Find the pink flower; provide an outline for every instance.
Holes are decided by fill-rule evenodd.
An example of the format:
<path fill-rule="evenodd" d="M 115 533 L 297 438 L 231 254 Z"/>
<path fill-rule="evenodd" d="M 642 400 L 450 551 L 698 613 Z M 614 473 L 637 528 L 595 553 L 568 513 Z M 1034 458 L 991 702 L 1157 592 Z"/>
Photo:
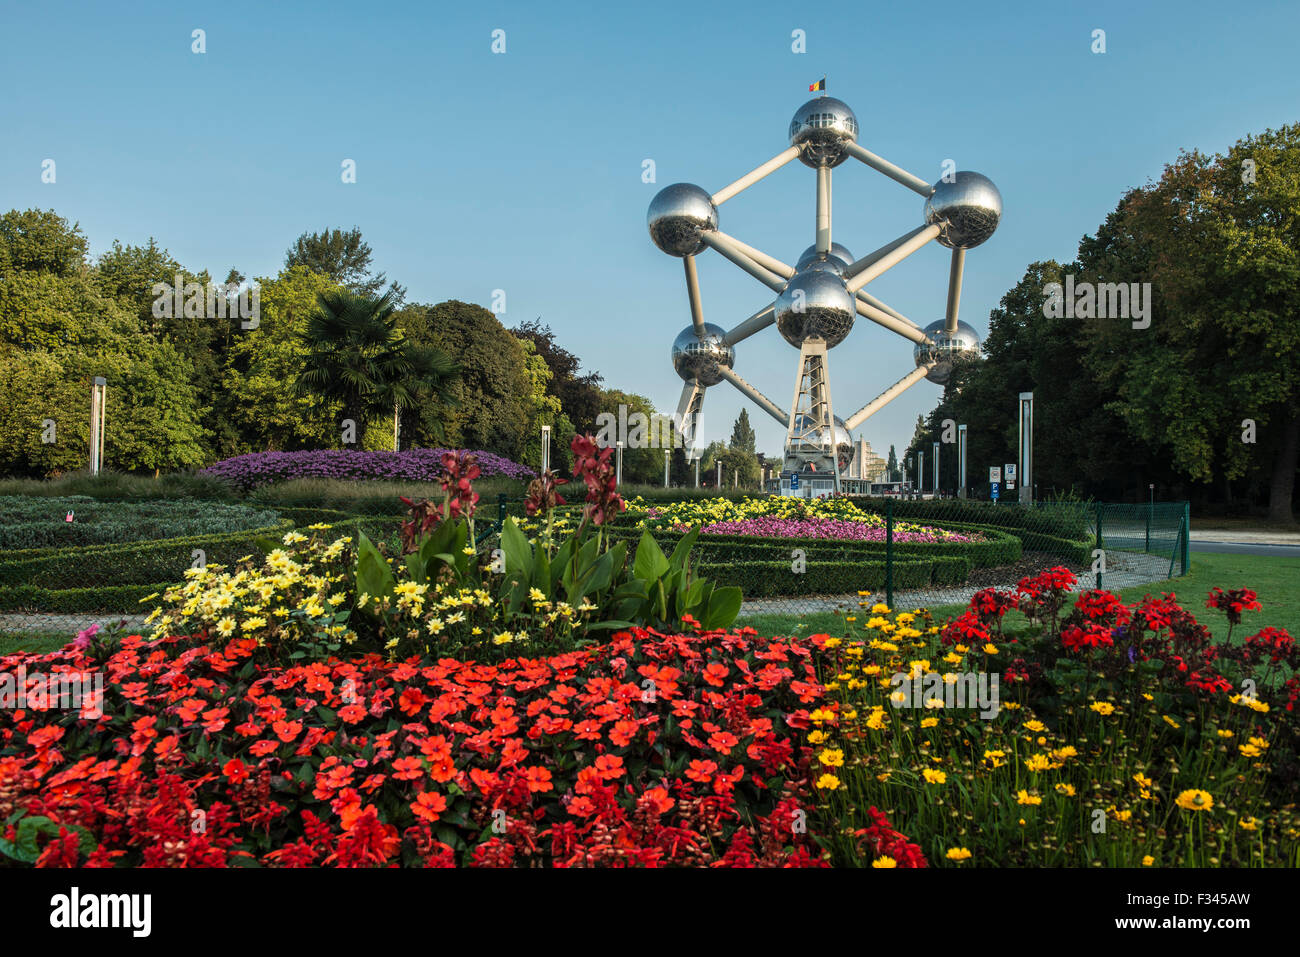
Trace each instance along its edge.
<path fill-rule="evenodd" d="M 94 623 L 87 628 L 77 633 L 76 637 L 72 643 L 73 647 L 79 650 L 84 650 L 89 646 L 93 637 L 98 631 L 100 627 L 98 623 Z"/>

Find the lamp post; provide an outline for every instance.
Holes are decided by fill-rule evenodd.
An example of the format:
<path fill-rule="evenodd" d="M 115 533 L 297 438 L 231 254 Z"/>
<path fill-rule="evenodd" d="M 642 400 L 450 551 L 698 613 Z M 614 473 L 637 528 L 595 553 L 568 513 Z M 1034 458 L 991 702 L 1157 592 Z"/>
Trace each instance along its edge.
<path fill-rule="evenodd" d="M 916 471 L 917 477 L 917 493 L 923 498 L 924 459 L 924 452 L 918 450 L 917 455 L 917 467 Z"/>
<path fill-rule="evenodd" d="M 1033 500 L 1032 449 L 1033 441 L 1033 392 L 1021 392 L 1019 396 L 1019 474 L 1018 478 L 1020 482 L 1019 499 L 1022 504 L 1031 504 Z"/>
<path fill-rule="evenodd" d="M 958 496 L 962 499 L 966 498 L 967 450 L 967 424 L 958 424 Z"/>
<path fill-rule="evenodd" d="M 106 377 L 97 376 L 93 379 L 91 399 L 90 449 L 89 471 L 92 476 L 98 475 L 102 466 L 103 460 L 106 402 Z"/>
<path fill-rule="evenodd" d="M 621 486 L 622 482 L 623 458 L 624 443 L 621 440 L 616 442 L 616 484 Z"/>
<path fill-rule="evenodd" d="M 938 496 L 940 481 L 940 443 L 936 441 L 932 443 L 933 451 L 933 490 L 936 496 Z"/>
<path fill-rule="evenodd" d="M 669 488 L 670 470 L 670 449 L 663 449 L 664 461 L 664 488 Z"/>
<path fill-rule="evenodd" d="M 550 469 L 550 451 L 551 429 L 551 425 L 541 425 L 541 471 L 544 473 Z"/>

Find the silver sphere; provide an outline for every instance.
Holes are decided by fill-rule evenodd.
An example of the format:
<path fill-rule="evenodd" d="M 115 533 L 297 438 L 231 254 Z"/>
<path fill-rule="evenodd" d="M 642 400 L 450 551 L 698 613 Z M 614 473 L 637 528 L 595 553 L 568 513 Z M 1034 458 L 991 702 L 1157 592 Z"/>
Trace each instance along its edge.
<path fill-rule="evenodd" d="M 674 369 L 683 380 L 689 382 L 693 380 L 705 387 L 716 385 L 722 381 L 719 365 L 730 367 L 734 364 L 735 352 L 733 346 L 726 344 L 724 340 L 725 330 L 716 324 L 704 323 L 705 334 L 701 337 L 697 335 L 693 326 L 688 326 L 677 335 L 672 346 L 671 355 Z"/>
<path fill-rule="evenodd" d="M 829 254 L 824 258 L 818 253 L 815 245 L 807 248 L 801 255 L 796 264 L 796 272 L 802 272 L 811 269 L 819 271 L 831 272 L 842 277 L 849 266 L 853 261 L 853 257 L 849 250 L 841 244 L 832 242 Z"/>
<path fill-rule="evenodd" d="M 718 214 L 709 194 L 694 184 L 679 183 L 664 188 L 653 199 L 648 210 L 647 221 L 650 235 L 655 244 L 665 253 L 682 258 L 700 253 L 707 247 L 701 237 L 704 231 L 718 229 Z"/>
<path fill-rule="evenodd" d="M 856 316 L 855 297 L 847 289 L 843 280 L 831 272 L 811 270 L 798 273 L 790 280 L 776 299 L 775 308 L 777 327 L 783 337 L 792 345 L 800 347 L 806 338 L 821 337 L 829 349 L 844 340 L 852 328 Z"/>
<path fill-rule="evenodd" d="M 987 177 L 975 172 L 957 171 L 952 182 L 937 181 L 931 196 L 926 200 L 924 212 L 926 225 L 940 223 L 942 230 L 937 241 L 949 248 L 971 249 L 981 244 L 991 236 L 999 224 L 1002 213 L 1002 198 L 997 188 Z"/>
<path fill-rule="evenodd" d="M 914 348 L 914 359 L 917 366 L 933 365 L 926 377 L 931 382 L 942 385 L 948 382 L 957 363 L 980 359 L 980 339 L 975 330 L 967 323 L 959 320 L 955 333 L 946 333 L 946 324 L 943 319 L 928 324 L 923 331 L 933 341 L 933 345 L 917 344 Z"/>
<path fill-rule="evenodd" d="M 805 165 L 815 168 L 822 166 L 836 167 L 848 157 L 844 144 L 857 141 L 859 126 L 853 111 L 843 102 L 835 98 L 823 96 L 809 101 L 798 109 L 791 121 L 789 129 L 790 145 L 802 147 L 799 158 Z"/>
<path fill-rule="evenodd" d="M 852 438 L 843 419 L 839 416 L 833 416 L 834 425 L 832 430 L 835 448 L 845 445 L 852 445 Z M 826 433 L 824 427 L 804 436 L 804 441 L 797 443 L 800 448 L 825 448 Z M 806 430 L 816 428 L 815 422 L 807 413 L 801 413 L 795 416 L 795 435 L 802 435 Z"/>

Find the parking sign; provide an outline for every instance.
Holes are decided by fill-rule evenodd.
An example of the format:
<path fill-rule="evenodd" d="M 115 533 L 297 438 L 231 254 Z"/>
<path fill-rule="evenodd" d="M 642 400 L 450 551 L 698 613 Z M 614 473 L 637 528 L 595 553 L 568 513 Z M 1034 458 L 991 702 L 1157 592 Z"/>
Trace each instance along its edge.
<path fill-rule="evenodd" d="M 1008 484 L 1016 480 L 1017 476 L 1017 468 L 1016 464 L 1012 463 L 1006 465 L 1004 469 L 1004 477 Z"/>
<path fill-rule="evenodd" d="M 989 479 L 990 483 L 999 483 L 1001 480 L 1001 468 L 997 467 L 989 467 Z"/>

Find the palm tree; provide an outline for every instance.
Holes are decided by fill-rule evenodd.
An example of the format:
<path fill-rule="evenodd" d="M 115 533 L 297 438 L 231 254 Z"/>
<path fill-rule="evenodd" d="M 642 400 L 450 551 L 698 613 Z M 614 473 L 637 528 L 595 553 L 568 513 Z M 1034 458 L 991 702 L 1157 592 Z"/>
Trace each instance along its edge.
<path fill-rule="evenodd" d="M 368 421 L 397 412 L 431 396 L 446 402 L 450 386 L 460 372 L 456 362 L 436 348 L 417 346 L 406 339 L 397 324 L 395 296 L 391 291 L 378 296 L 359 294 L 344 289 L 321 294 L 301 339 L 308 351 L 295 388 L 298 394 L 314 397 L 316 410 L 340 404 L 343 418 L 355 421 L 357 446 L 363 448 Z"/>

